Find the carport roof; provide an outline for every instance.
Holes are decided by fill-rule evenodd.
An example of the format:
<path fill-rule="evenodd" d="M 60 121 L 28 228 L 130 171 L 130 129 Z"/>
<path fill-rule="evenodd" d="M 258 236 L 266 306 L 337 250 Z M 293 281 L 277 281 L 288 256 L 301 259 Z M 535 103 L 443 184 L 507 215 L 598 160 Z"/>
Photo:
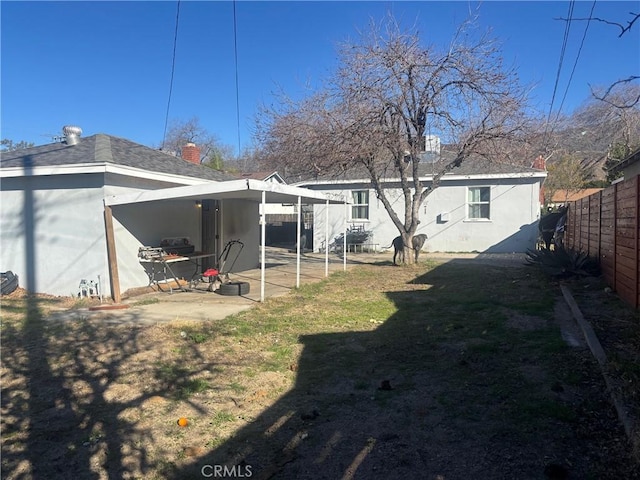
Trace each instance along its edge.
<path fill-rule="evenodd" d="M 215 200 L 232 199 L 241 199 L 262 202 L 262 192 L 265 192 L 265 203 L 292 203 L 299 198 L 306 204 L 322 204 L 328 202 L 332 204 L 339 204 L 350 203 L 343 195 L 328 194 L 304 188 L 250 179 L 241 179 L 219 182 L 209 182 L 202 184 L 167 188 L 108 196 L 104 200 L 105 206 L 110 206 L 172 200 L 200 200 L 211 199 Z"/>

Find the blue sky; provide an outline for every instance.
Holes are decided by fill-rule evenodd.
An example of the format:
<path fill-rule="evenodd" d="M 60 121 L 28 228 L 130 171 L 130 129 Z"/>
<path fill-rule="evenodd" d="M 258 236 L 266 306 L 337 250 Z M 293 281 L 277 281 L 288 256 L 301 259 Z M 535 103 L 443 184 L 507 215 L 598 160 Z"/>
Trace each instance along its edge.
<path fill-rule="evenodd" d="M 162 143 L 169 92 L 177 5 L 177 1 L 143 2 L 16 2 L 1 1 L 1 84 L 0 137 L 42 144 L 50 143 L 65 124 L 81 125 L 85 136 L 103 132 L 157 148 Z M 309 2 L 236 1 L 235 6 L 237 35 L 239 115 L 236 106 L 236 65 L 234 55 L 234 3 L 230 1 L 181 1 L 174 75 L 169 118 L 183 120 L 196 116 L 203 126 L 237 151 L 250 145 L 254 113 L 261 102 L 273 103 L 273 93 L 279 89 L 295 97 L 305 93 L 305 89 L 316 84 L 336 66 L 336 43 L 356 37 L 372 18 L 379 21 L 389 10 L 405 24 L 416 24 L 425 43 L 444 46 L 449 42 L 456 27 L 479 2 L 341 1 Z M 565 27 L 569 1 L 486 1 L 479 6 L 481 29 L 489 28 L 502 43 L 505 62 L 516 65 L 523 83 L 536 85 L 532 92 L 532 103 L 545 114 L 549 112 Z M 618 27 L 591 21 L 562 112 L 569 113 L 590 96 L 589 84 L 600 87 L 631 75 L 640 75 L 640 23 L 620 39 Z M 554 106 L 560 106 L 587 22 L 572 22 Z M 626 24 L 631 18 L 629 12 L 640 12 L 640 2 L 600 1 L 595 4 L 594 16 Z M 575 1 L 573 18 L 588 17 L 593 1 Z"/>

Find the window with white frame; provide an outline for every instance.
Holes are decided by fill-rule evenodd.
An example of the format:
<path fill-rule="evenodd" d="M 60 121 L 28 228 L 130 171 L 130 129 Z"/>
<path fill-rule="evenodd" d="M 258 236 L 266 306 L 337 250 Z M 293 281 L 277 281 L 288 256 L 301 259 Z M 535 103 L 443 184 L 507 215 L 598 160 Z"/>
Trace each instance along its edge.
<path fill-rule="evenodd" d="M 369 190 L 358 190 L 356 191 L 352 191 L 353 202 L 352 209 L 352 220 L 369 220 Z"/>
<path fill-rule="evenodd" d="M 478 220 L 479 219 L 490 219 L 490 187 L 468 187 L 468 194 L 467 202 L 468 206 L 468 219 Z"/>

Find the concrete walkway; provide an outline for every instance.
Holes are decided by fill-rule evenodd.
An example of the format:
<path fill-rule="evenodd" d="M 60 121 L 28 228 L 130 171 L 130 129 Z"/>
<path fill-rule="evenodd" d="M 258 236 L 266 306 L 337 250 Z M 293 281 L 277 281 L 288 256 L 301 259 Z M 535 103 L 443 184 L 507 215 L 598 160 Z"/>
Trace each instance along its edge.
<path fill-rule="evenodd" d="M 261 269 L 229 274 L 229 280 L 235 282 L 248 282 L 250 287 L 247 295 L 222 295 L 206 290 L 206 284 L 202 284 L 193 291 L 185 292 L 173 289 L 173 293 L 155 291 L 123 298 L 122 304 L 130 307 L 124 309 L 91 311 L 87 309 L 68 310 L 52 313 L 50 319 L 75 319 L 88 317 L 109 323 L 153 324 L 178 320 L 201 321 L 222 319 L 228 316 L 249 309 L 260 302 L 261 292 Z M 265 298 L 275 297 L 285 295 L 296 287 L 296 255 L 285 249 L 267 247 L 265 258 Z M 325 280 L 325 254 L 308 253 L 301 257 L 300 268 L 300 285 Z M 347 269 L 359 264 L 382 262 L 389 259 L 387 254 L 358 254 L 348 259 Z M 335 254 L 329 254 L 329 275 L 344 269 L 343 259 Z"/>

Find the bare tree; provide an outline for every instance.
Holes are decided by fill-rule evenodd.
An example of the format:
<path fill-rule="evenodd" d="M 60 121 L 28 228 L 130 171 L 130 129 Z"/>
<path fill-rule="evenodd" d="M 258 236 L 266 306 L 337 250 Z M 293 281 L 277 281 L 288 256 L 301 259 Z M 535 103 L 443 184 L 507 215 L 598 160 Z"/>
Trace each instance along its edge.
<path fill-rule="evenodd" d="M 183 146 L 190 142 L 194 143 L 200 147 L 201 155 L 201 163 L 217 170 L 222 170 L 226 163 L 234 160 L 233 148 L 220 142 L 216 136 L 205 129 L 200 123 L 198 117 L 193 117 L 187 121 L 179 120 L 174 120 L 169 129 L 161 149 L 175 155 L 179 155 Z"/>
<path fill-rule="evenodd" d="M 405 245 L 410 245 L 419 223 L 420 206 L 439 185 L 443 177 L 475 154 L 506 162 L 524 137 L 528 121 L 525 111 L 525 94 L 514 71 L 504 67 L 497 43 L 492 39 L 475 31 L 473 20 L 461 25 L 450 44 L 443 48 L 423 47 L 418 34 L 404 30 L 390 17 L 379 25 L 373 24 L 358 43 L 345 43 L 339 51 L 339 67 L 323 88 L 300 101 L 285 99 L 275 107 L 265 108 L 259 118 L 257 132 L 267 159 L 286 167 L 288 174 L 340 175 L 350 171 L 360 171 L 370 179 L 371 185 L 403 239 Z M 436 135 L 451 146 L 450 158 L 438 165 L 429 182 L 424 183 L 420 177 L 419 166 L 426 135 Z M 404 218 L 398 216 L 387 195 L 385 179 L 398 179 L 404 199 Z M 407 250 L 405 258 L 413 258 Z"/>
<path fill-rule="evenodd" d="M 636 98 L 640 98 L 640 85 L 630 84 L 621 84 L 606 94 L 607 101 L 601 101 L 597 95 L 592 100 L 587 102 L 576 111 L 572 117 L 574 124 L 589 134 L 584 137 L 591 137 L 596 143 L 604 146 L 603 150 L 606 154 L 605 171 L 630 154 L 632 150 L 640 144 L 640 104 L 634 103 Z M 613 180 L 609 176 L 607 171 L 607 180 Z"/>
<path fill-rule="evenodd" d="M 13 140 L 9 139 L 2 139 L 0 142 L 0 152 L 8 152 L 18 150 L 35 146 L 35 144 L 31 142 L 23 141 L 14 142 Z"/>

